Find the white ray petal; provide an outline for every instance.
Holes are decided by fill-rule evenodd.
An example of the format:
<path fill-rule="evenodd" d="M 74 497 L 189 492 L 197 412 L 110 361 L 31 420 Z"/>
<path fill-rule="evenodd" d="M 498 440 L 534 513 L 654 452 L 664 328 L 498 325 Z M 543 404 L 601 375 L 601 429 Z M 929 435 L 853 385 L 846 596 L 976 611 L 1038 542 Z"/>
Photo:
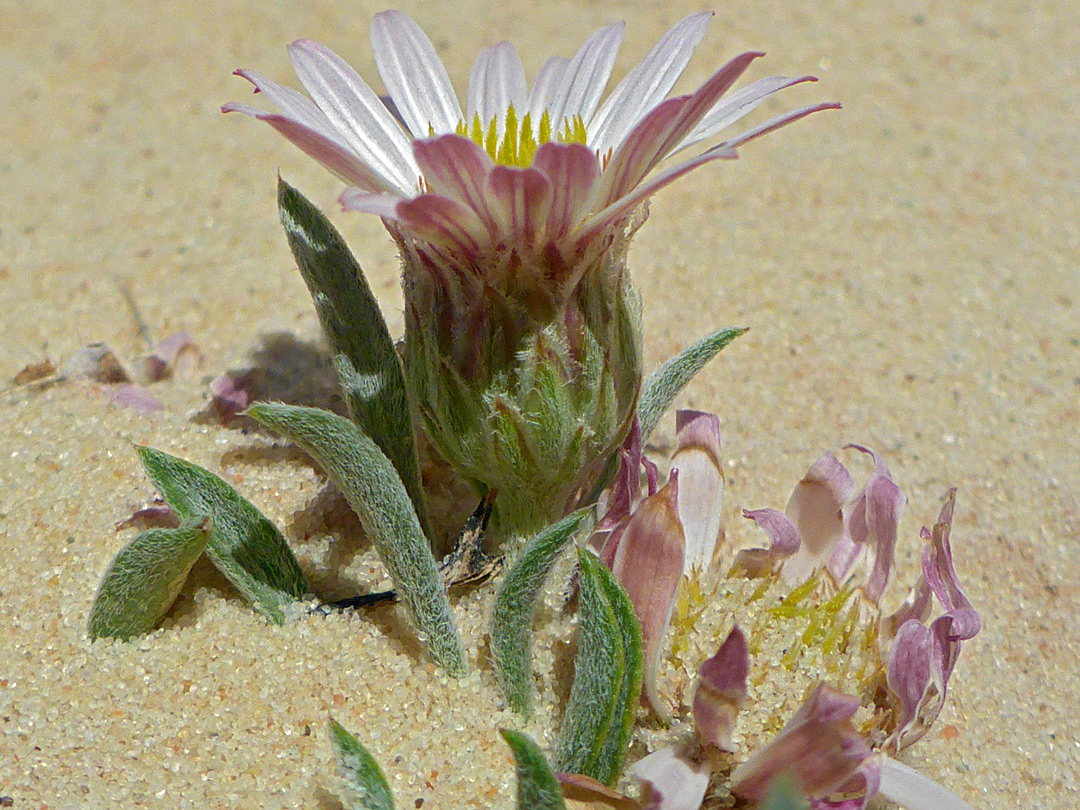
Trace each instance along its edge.
<path fill-rule="evenodd" d="M 585 121 L 591 118 L 607 85 L 621 42 L 625 26 L 623 22 L 600 29 L 584 43 L 564 71 L 550 107 L 552 131 L 561 129 L 563 119 L 580 115 Z"/>
<path fill-rule="evenodd" d="M 414 137 L 427 137 L 433 128 L 435 134 L 453 132 L 462 115 L 457 98 L 446 71 L 430 40 L 412 19 L 399 11 L 385 11 L 374 16 L 371 28 L 371 39 L 377 68 L 387 90 L 393 99 Z"/>
<path fill-rule="evenodd" d="M 643 116 L 665 98 L 687 65 L 696 47 L 704 36 L 713 13 L 703 12 L 687 16 L 666 33 L 640 64 L 626 75 L 587 124 L 589 142 L 600 154 L 617 145 Z"/>
<path fill-rule="evenodd" d="M 349 148 L 382 179 L 385 186 L 405 196 L 415 194 L 419 170 L 412 155 L 410 141 L 381 101 L 352 68 L 328 48 L 308 40 L 298 40 L 287 48 L 295 71 L 314 101 Z"/>
<path fill-rule="evenodd" d="M 544 63 L 530 91 L 528 102 L 528 109 L 534 129 L 538 126 L 539 121 L 545 110 L 550 110 L 554 100 L 554 96 L 559 87 L 563 75 L 569 64 L 569 60 L 561 57 L 550 57 Z"/>
<path fill-rule="evenodd" d="M 527 87 L 523 65 L 510 42 L 502 42 L 481 52 L 473 66 L 468 83 L 466 110 L 466 124 L 471 126 L 474 117 L 478 115 L 482 125 L 486 127 L 493 118 L 498 120 L 498 134 L 500 139 L 505 131 L 505 115 L 512 103 L 519 120 L 527 108 Z"/>

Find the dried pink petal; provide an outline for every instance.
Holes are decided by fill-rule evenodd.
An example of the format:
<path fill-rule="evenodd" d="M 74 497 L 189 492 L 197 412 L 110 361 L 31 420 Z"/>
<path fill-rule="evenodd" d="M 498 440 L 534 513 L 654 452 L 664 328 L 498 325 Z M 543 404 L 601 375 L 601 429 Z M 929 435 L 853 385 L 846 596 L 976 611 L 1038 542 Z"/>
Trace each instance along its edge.
<path fill-rule="evenodd" d="M 678 515 L 678 473 L 674 471 L 665 487 L 645 500 L 634 513 L 620 539 L 610 568 L 626 590 L 633 605 L 642 630 L 644 647 L 644 670 L 643 697 L 658 716 L 665 720 L 671 714 L 659 695 L 657 677 L 661 654 L 673 611 L 677 589 L 682 580 L 685 541 Z"/>
<path fill-rule="evenodd" d="M 678 756 L 673 748 L 663 748 L 636 762 L 628 768 L 628 773 L 645 783 L 644 803 L 649 810 L 699 810 L 710 780 L 708 769 L 695 766 Z"/>
<path fill-rule="evenodd" d="M 753 548 L 738 551 L 731 570 L 749 578 L 760 578 L 773 572 L 778 565 L 798 551 L 801 542 L 797 527 L 785 514 L 774 509 L 744 510 L 742 516 L 753 521 L 766 532 L 770 544 L 768 549 Z"/>
<path fill-rule="evenodd" d="M 179 366 L 183 366 L 182 371 L 198 362 L 198 353 L 190 334 L 184 331 L 172 335 L 158 342 L 149 356 L 145 359 L 145 379 L 151 382 L 159 381 L 172 376 Z"/>
<path fill-rule="evenodd" d="M 828 568 L 835 581 L 841 582 L 845 580 L 861 551 L 865 549 L 867 556 L 867 573 L 863 588 L 864 594 L 876 604 L 887 589 L 894 554 L 900 514 L 907 499 L 892 480 L 888 469 L 873 451 L 861 446 L 852 444 L 847 446 L 869 455 L 873 458 L 875 466 L 873 473 L 853 503 L 847 522 L 847 531 L 835 548 L 829 560 Z"/>
<path fill-rule="evenodd" d="M 679 471 L 679 518 L 684 530 L 686 545 L 683 573 L 688 575 L 693 568 L 702 571 L 712 565 L 722 528 L 722 507 L 725 481 L 721 461 L 721 435 L 719 418 L 713 414 L 681 409 L 676 415 L 677 435 L 677 447 L 671 461 L 672 469 Z"/>
<path fill-rule="evenodd" d="M 852 718 L 859 707 L 859 700 L 841 693 L 820 682 L 811 692 L 804 703 L 773 740 L 740 765 L 731 776 L 735 792 L 751 801 L 760 802 L 774 779 L 783 773 L 788 773 L 803 793 L 812 799 L 827 798 L 850 782 L 860 766 L 872 753 L 862 737 L 852 724 Z"/>
<path fill-rule="evenodd" d="M 164 405 L 140 385 L 132 383 L 125 383 L 118 386 L 112 393 L 112 400 L 118 405 L 145 413 L 150 413 L 164 410 Z"/>
<path fill-rule="evenodd" d="M 211 405 L 223 423 L 229 423 L 249 406 L 252 400 L 251 382 L 249 374 L 243 373 L 231 373 L 227 372 L 218 376 L 210 385 L 211 399 Z"/>
<path fill-rule="evenodd" d="M 804 477 L 796 486 L 784 511 L 797 529 L 801 542 L 798 551 L 786 560 L 781 570 L 788 584 L 796 585 L 805 581 L 827 561 L 843 535 L 845 529 L 842 509 L 855 490 L 854 480 L 841 462 L 832 453 L 826 453 L 813 464 Z"/>
<path fill-rule="evenodd" d="M 891 645 L 887 670 L 887 683 L 901 710 L 896 727 L 884 743 L 887 749 L 897 752 L 909 746 L 926 734 L 943 707 L 947 692 L 947 685 L 959 655 L 962 642 L 975 636 L 981 630 L 981 619 L 960 587 L 953 564 L 949 539 L 955 501 L 955 489 L 951 489 L 932 532 L 924 528 L 922 534 L 929 542 L 923 553 L 921 581 L 931 590 L 947 611 L 925 627 L 918 618 L 908 619 L 899 629 Z"/>
<path fill-rule="evenodd" d="M 693 717 L 696 731 L 701 742 L 731 752 L 735 750 L 732 740 L 732 735 L 737 714 L 748 698 L 747 680 L 750 661 L 746 640 L 740 629 L 735 625 L 715 655 L 704 662 L 698 672 L 698 682 L 692 705 Z"/>

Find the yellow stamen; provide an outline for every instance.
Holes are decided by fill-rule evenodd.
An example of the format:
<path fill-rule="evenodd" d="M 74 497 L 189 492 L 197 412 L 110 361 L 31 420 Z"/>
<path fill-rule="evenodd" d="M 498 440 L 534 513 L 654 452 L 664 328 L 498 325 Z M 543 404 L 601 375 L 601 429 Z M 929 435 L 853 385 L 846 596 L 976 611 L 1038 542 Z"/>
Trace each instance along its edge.
<path fill-rule="evenodd" d="M 587 135 L 583 119 L 578 115 L 564 121 L 561 131 L 553 132 L 549 113 L 544 111 L 534 132 L 531 115 L 527 113 L 520 121 L 514 108 L 511 104 L 505 116 L 502 137 L 499 133 L 498 119 L 494 118 L 485 124 L 476 113 L 471 122 L 459 122 L 455 130 L 458 135 L 471 139 L 487 152 L 497 164 L 521 167 L 530 166 L 539 145 L 553 140 L 564 143 L 586 143 Z"/>

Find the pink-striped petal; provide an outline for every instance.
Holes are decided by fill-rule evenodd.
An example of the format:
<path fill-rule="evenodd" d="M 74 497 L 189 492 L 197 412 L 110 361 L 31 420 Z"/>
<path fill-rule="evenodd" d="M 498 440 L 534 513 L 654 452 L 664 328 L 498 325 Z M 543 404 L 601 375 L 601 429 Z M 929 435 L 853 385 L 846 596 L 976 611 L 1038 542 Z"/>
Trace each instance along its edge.
<path fill-rule="evenodd" d="M 715 147 L 698 156 L 678 164 L 657 175 L 647 182 L 637 186 L 632 192 L 616 200 L 605 208 L 592 215 L 580 225 L 576 235 L 579 246 L 583 246 L 597 235 L 625 217 L 646 199 L 667 185 L 696 168 L 717 159 L 736 159 L 738 154 L 733 150 L 723 147 Z M 602 196 L 606 171 L 593 196 Z"/>
<path fill-rule="evenodd" d="M 455 134 L 446 134 L 435 138 L 413 141 L 413 153 L 431 192 L 457 200 L 471 208 L 493 237 L 497 234 L 498 225 L 487 199 L 488 176 L 495 165 L 487 153 L 471 140 Z"/>
<path fill-rule="evenodd" d="M 678 756 L 673 748 L 663 748 L 637 761 L 627 769 L 628 774 L 644 782 L 646 786 L 644 800 L 648 810 L 700 810 L 711 777 L 708 768 L 692 764 Z"/>
<path fill-rule="evenodd" d="M 763 55 L 759 52 L 747 52 L 732 59 L 692 94 L 669 99 L 656 107 L 637 124 L 614 153 L 604 174 L 603 205 L 608 205 L 627 194 L 660 162 L 672 152 L 749 66 L 753 60 Z"/>
<path fill-rule="evenodd" d="M 747 681 L 750 661 L 746 640 L 738 626 L 734 626 L 716 654 L 704 662 L 698 672 L 698 684 L 693 698 L 692 709 L 696 733 L 703 744 L 712 745 L 729 752 L 736 751 L 732 738 L 737 714 L 748 699 Z"/>
<path fill-rule="evenodd" d="M 245 69 L 237 69 L 233 74 L 246 79 L 254 85 L 256 93 L 261 94 L 277 105 L 284 115 L 330 139 L 340 142 L 340 137 L 324 113 L 309 99 L 293 89 L 277 84 L 255 72 Z"/>
<path fill-rule="evenodd" d="M 624 22 L 600 28 L 584 43 L 563 72 L 549 108 L 553 132 L 561 130 L 563 121 L 579 115 L 585 122 L 591 118 L 608 83 L 621 42 L 625 26 Z"/>
<path fill-rule="evenodd" d="M 420 172 L 413 157 L 409 140 L 380 99 L 348 64 L 327 48 L 309 40 L 298 40 L 287 48 L 295 71 L 315 102 L 345 143 L 381 180 L 381 186 L 402 195 L 415 194 Z"/>
<path fill-rule="evenodd" d="M 504 135 L 506 114 L 512 104 L 519 119 L 527 112 L 528 94 L 524 70 L 521 61 L 512 45 L 504 41 L 482 51 L 476 59 L 470 74 L 466 98 L 466 123 L 470 126 L 477 115 L 485 128 L 493 118 L 498 122 L 497 131 L 500 138 Z"/>
<path fill-rule="evenodd" d="M 441 134 L 453 131 L 462 118 L 461 109 L 445 68 L 428 37 L 412 19 L 400 11 L 391 10 L 376 14 L 371 24 L 371 38 L 376 66 L 387 90 L 415 138 L 423 138 L 431 134 Z"/>
<path fill-rule="evenodd" d="M 545 111 L 549 111 L 554 102 L 554 98 L 570 60 L 562 57 L 549 57 L 542 66 L 529 93 L 528 104 L 528 111 L 534 131 L 539 125 L 540 119 Z"/>
<path fill-rule="evenodd" d="M 431 243 L 445 245 L 465 254 L 475 254 L 478 250 L 479 240 L 486 236 L 485 229 L 472 211 L 459 202 L 437 194 L 426 194 L 410 198 L 402 198 L 384 194 L 368 194 L 355 189 L 348 189 L 340 195 L 339 200 L 344 209 L 374 214 L 396 222 L 412 236 Z"/>
<path fill-rule="evenodd" d="M 547 142 L 539 147 L 534 157 L 532 167 L 544 173 L 550 181 L 553 192 L 547 219 L 547 236 L 550 241 L 555 242 L 566 236 L 583 218 L 589 201 L 600 178 L 600 167 L 594 152 L 587 146 L 575 143 L 566 144 Z"/>
<path fill-rule="evenodd" d="M 587 125 L 590 145 L 601 155 L 618 146 L 629 131 L 647 113 L 664 99 L 686 67 L 696 47 L 704 36 L 713 13 L 703 12 L 688 15 L 666 33 L 643 60 L 615 88 Z"/>
<path fill-rule="evenodd" d="M 898 703 L 899 712 L 895 730 L 891 733 L 887 743 L 891 750 L 898 751 L 907 747 L 925 735 L 930 723 L 920 722 L 921 704 L 931 681 L 931 659 L 933 647 L 933 636 L 930 629 L 913 618 L 901 626 L 890 647 L 886 673 L 888 689 Z"/>
<path fill-rule="evenodd" d="M 842 105 L 834 102 L 825 102 L 790 111 L 777 116 L 729 140 L 725 141 L 722 145 L 734 148 L 785 126 L 820 111 L 835 109 L 842 109 Z"/>
<path fill-rule="evenodd" d="M 551 184 L 543 173 L 533 168 L 525 169 L 499 165 L 493 168 L 488 177 L 487 198 L 499 227 L 499 232 L 508 247 L 531 250 L 544 228 L 552 196 Z"/>
<path fill-rule="evenodd" d="M 826 453 L 814 463 L 793 491 L 785 511 L 798 530 L 801 541 L 799 551 L 786 560 L 782 570 L 785 580 L 793 586 L 805 581 L 828 560 L 845 529 L 842 511 L 844 504 L 851 498 L 856 484 L 843 464 L 832 453 Z"/>
<path fill-rule="evenodd" d="M 659 695 L 657 680 L 660 659 L 674 606 L 676 593 L 682 577 L 685 542 L 678 516 L 678 472 L 672 474 L 664 488 L 642 502 L 633 515 L 619 541 L 612 565 L 612 571 L 626 590 L 634 607 L 642 630 L 644 650 L 643 697 L 658 716 L 666 720 L 671 714 Z"/>
<path fill-rule="evenodd" d="M 386 178 L 376 171 L 339 142 L 330 138 L 290 117 L 274 113 L 267 113 L 247 105 L 231 102 L 222 106 L 222 112 L 238 112 L 266 122 L 304 152 L 322 165 L 343 182 L 369 192 L 398 191 L 396 186 L 388 185 Z"/>
<path fill-rule="evenodd" d="M 744 117 L 756 108 L 769 96 L 781 90 L 798 84 L 818 81 L 815 76 L 803 76 L 794 78 L 774 76 L 758 80 L 722 98 L 676 148 L 676 152 L 712 137 Z"/>
<path fill-rule="evenodd" d="M 671 461 L 672 468 L 679 471 L 679 518 L 685 534 L 686 548 L 683 573 L 687 575 L 694 569 L 704 571 L 712 565 L 722 530 L 722 510 L 725 481 L 721 459 L 721 435 L 719 418 L 715 414 L 681 409 L 676 415 L 677 435 L 677 446 Z"/>

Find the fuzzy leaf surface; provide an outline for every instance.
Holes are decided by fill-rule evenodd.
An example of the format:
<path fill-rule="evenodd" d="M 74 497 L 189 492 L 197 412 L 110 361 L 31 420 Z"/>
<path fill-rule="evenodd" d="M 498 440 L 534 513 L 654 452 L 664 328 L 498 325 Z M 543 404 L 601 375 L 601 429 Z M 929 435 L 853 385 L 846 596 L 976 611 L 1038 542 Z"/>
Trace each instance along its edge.
<path fill-rule="evenodd" d="M 258 422 L 293 441 L 316 460 L 350 503 L 391 577 L 397 591 L 433 660 L 453 675 L 463 675 L 466 668 L 464 655 L 441 576 L 410 499 L 393 465 L 374 442 L 354 423 L 326 410 L 273 403 L 256 403 L 246 413 Z"/>
<path fill-rule="evenodd" d="M 582 774 L 609 785 L 614 784 L 626 753 L 626 744 L 640 694 L 642 672 L 641 637 L 629 599 L 611 573 L 594 554 L 579 548 L 581 614 L 574 679 L 560 734 L 556 757 L 556 769 L 561 772 Z"/>
<path fill-rule="evenodd" d="M 177 528 L 148 530 L 139 534 L 114 557 L 101 583 L 90 613 L 88 629 L 91 641 L 103 637 L 128 639 L 151 632 L 167 612 L 179 593 L 191 568 L 205 549 L 211 533 L 211 521 L 207 518 L 186 520 Z"/>
<path fill-rule="evenodd" d="M 278 192 L 279 213 L 289 244 L 302 276 L 312 296 L 321 325 L 331 346 L 334 364 L 343 389 L 350 416 L 391 461 L 411 498 L 423 529 L 427 528 L 416 446 L 403 371 L 392 339 L 378 304 L 359 265 L 338 232 L 324 215 L 298 191 L 279 177 Z"/>
<path fill-rule="evenodd" d="M 149 447 L 137 447 L 137 452 L 146 472 L 167 503 L 182 519 L 209 517 L 214 525 L 205 550 L 212 563 L 262 615 L 275 624 L 284 624 L 286 606 L 303 598 L 309 591 L 307 580 L 296 558 L 278 529 L 249 502 L 218 476 L 197 465 Z"/>
<path fill-rule="evenodd" d="M 566 810 L 562 790 L 559 782 L 540 749 L 530 737 L 517 731 L 502 729 L 501 734 L 511 748 L 515 759 L 517 782 L 517 810 Z"/>
<path fill-rule="evenodd" d="M 375 759 L 344 727 L 335 721 L 330 720 L 330 730 L 338 772 L 344 784 L 344 810 L 394 810 L 393 797 L 387 780 Z"/>
<path fill-rule="evenodd" d="M 638 410 L 643 442 L 647 440 L 661 417 L 675 398 L 697 373 L 726 346 L 748 330 L 744 328 L 726 328 L 713 333 L 695 342 L 680 353 L 664 362 L 643 382 Z"/>
<path fill-rule="evenodd" d="M 532 693 L 531 643 L 532 625 L 538 599 L 551 567 L 570 541 L 588 514 L 587 508 L 571 514 L 540 532 L 529 541 L 500 585 L 491 617 L 490 641 L 494 667 L 504 694 L 512 710 L 523 715 L 529 715 Z"/>

